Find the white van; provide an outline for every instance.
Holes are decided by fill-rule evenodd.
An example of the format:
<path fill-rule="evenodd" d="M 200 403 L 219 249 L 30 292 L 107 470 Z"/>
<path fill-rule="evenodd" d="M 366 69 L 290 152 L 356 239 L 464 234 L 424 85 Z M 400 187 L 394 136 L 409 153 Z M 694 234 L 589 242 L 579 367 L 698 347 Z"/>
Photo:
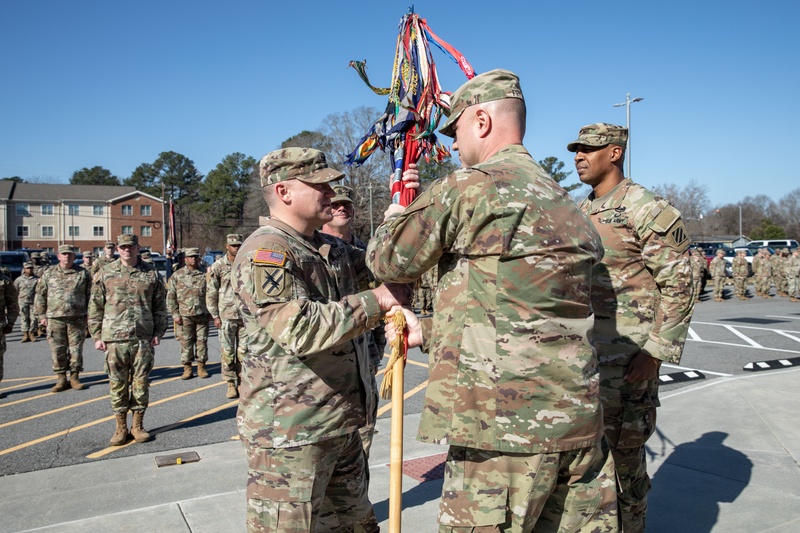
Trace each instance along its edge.
<path fill-rule="evenodd" d="M 786 248 L 793 249 L 798 247 L 798 241 L 791 239 L 772 239 L 768 240 L 757 240 L 748 242 L 747 246 L 752 247 L 756 246 L 761 247 L 767 246 L 775 249 Z"/>

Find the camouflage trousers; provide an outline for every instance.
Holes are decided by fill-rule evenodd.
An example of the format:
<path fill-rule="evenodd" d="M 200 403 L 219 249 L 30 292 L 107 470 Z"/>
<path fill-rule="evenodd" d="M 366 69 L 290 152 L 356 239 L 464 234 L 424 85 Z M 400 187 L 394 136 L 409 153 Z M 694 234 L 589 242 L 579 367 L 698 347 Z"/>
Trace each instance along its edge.
<path fill-rule="evenodd" d="M 57 374 L 69 372 L 83 372 L 83 348 L 86 337 L 86 317 L 70 317 L 68 318 L 47 318 L 47 339 L 51 350 L 53 371 Z"/>
<path fill-rule="evenodd" d="M 222 319 L 219 331 L 219 339 L 221 347 L 221 367 L 224 380 L 238 385 L 241 368 L 241 361 L 246 352 L 247 338 L 243 321 L 241 320 L 226 320 Z"/>
<path fill-rule="evenodd" d="M 182 325 L 179 339 L 181 346 L 181 360 L 182 364 L 189 364 L 194 361 L 205 363 L 208 359 L 208 347 L 209 315 L 205 314 L 197 316 L 182 316 Z"/>
<path fill-rule="evenodd" d="M 356 431 L 346 435 L 303 446 L 283 448 L 253 448 L 245 445 L 248 457 L 247 510 L 247 530 L 251 533 L 312 533 L 317 531 L 317 522 L 323 498 L 329 498 L 337 515 L 340 526 L 338 530 L 345 533 L 354 531 L 354 525 L 374 512 L 368 498 L 367 467 L 360 439 Z M 369 533 L 380 531 L 372 528 Z"/>
<path fill-rule="evenodd" d="M 756 280 L 756 288 L 757 294 L 764 295 L 769 293 L 771 284 L 771 278 L 767 276 L 758 276 Z"/>
<path fill-rule="evenodd" d="M 461 533 L 474 532 L 487 533 L 514 532 L 558 533 L 567 532 L 593 533 L 618 532 L 616 493 L 613 460 L 603 439 L 599 437 L 596 446 L 561 452 L 530 454 L 510 453 L 453 446 L 448 451 L 438 520 L 440 533 Z"/>
<path fill-rule="evenodd" d="M 4 355 L 6 351 L 6 339 L 5 334 L 0 331 L 0 382 L 2 381 L 3 377 L 4 359 Z"/>
<path fill-rule="evenodd" d="M 627 369 L 625 365 L 600 365 L 601 393 L 604 415 L 605 435 L 613 455 L 617 473 L 618 487 L 618 498 L 621 530 L 627 533 L 644 533 L 646 524 L 647 494 L 651 485 L 646 468 L 646 456 L 645 443 L 655 431 L 656 423 L 656 409 L 660 404 L 658 397 L 659 379 L 634 383 L 628 383 L 622 378 Z"/>
<path fill-rule="evenodd" d="M 786 278 L 781 275 L 773 275 L 772 282 L 775 286 L 776 292 L 785 292 L 785 286 Z"/>
<path fill-rule="evenodd" d="M 20 302 L 20 308 L 21 330 L 22 333 L 30 333 L 38 330 L 38 320 L 37 322 L 33 303 L 26 303 Z"/>
<path fill-rule="evenodd" d="M 106 342 L 106 348 L 105 369 L 109 377 L 111 406 L 114 413 L 121 414 L 131 411 L 144 411 L 149 403 L 149 374 L 154 364 L 154 355 L 149 340 L 131 340 L 119 342 Z"/>
<path fill-rule="evenodd" d="M 747 292 L 747 277 L 734 277 L 734 281 L 735 295 L 738 297 L 745 297 Z"/>
<path fill-rule="evenodd" d="M 702 293 L 703 295 L 702 285 L 702 281 L 700 280 L 695 280 L 693 283 L 693 288 L 695 295 L 696 295 L 698 299 Z"/>
<path fill-rule="evenodd" d="M 800 297 L 800 277 L 794 276 L 792 277 L 787 277 L 787 291 L 790 297 L 796 298 Z"/>
<path fill-rule="evenodd" d="M 713 278 L 713 290 L 714 298 L 719 299 L 724 298 L 724 289 L 726 278 L 725 276 L 718 276 Z"/>

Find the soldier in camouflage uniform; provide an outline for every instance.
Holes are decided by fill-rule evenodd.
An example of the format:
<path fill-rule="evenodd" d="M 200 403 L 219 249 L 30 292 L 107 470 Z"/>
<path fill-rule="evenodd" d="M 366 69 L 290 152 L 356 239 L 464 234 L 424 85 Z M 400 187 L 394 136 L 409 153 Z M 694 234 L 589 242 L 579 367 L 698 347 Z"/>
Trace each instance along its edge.
<path fill-rule="evenodd" d="M 232 267 L 232 282 L 247 334 L 248 350 L 242 364 L 238 426 L 249 462 L 247 525 L 250 532 L 314 532 L 322 500 L 327 496 L 333 504 L 342 532 L 354 531 L 354 525 L 374 513 L 367 492 L 367 465 L 358 430 L 373 411 L 369 391 L 371 379 L 365 333 L 379 325 L 382 311 L 401 303 L 396 286 L 368 289 L 369 275 L 364 263 L 364 252 L 317 231 L 332 218 L 330 200 L 335 194 L 328 182 L 343 178 L 343 174 L 328 167 L 323 153 L 313 149 L 289 148 L 268 153 L 260 162 L 260 178 L 271 217 L 261 217 L 260 226 L 242 245 Z"/>
<path fill-rule="evenodd" d="M 243 322 L 239 314 L 231 282 L 231 267 L 243 240 L 243 236 L 239 234 L 227 234 L 226 239 L 226 254 L 222 256 L 210 266 L 206 274 L 206 306 L 218 330 L 221 352 L 221 359 L 222 377 L 227 383 L 226 397 L 230 399 L 238 398 L 238 387 L 241 370 L 241 361 L 246 352 L 247 340 Z"/>
<path fill-rule="evenodd" d="M 154 265 L 154 261 L 153 261 L 151 253 L 148 251 L 142 251 L 140 255 L 140 258 L 142 261 L 151 265 Z"/>
<path fill-rule="evenodd" d="M 788 248 L 782 248 L 779 254 L 775 254 L 780 256 L 780 260 L 778 265 L 779 273 L 776 282 L 776 289 L 782 297 L 788 297 L 788 281 L 786 275 L 786 264 L 791 256 Z"/>
<path fill-rule="evenodd" d="M 429 382 L 417 437 L 427 443 L 449 444 L 439 517 L 439 532 L 490 531 L 618 531 L 613 461 L 603 440 L 597 360 L 590 341 L 593 319 L 590 298 L 591 268 L 603 257 L 600 237 L 566 192 L 540 167 L 522 144 L 526 110 L 517 75 L 505 70 L 494 70 L 476 76 L 453 93 L 451 115 L 439 131 L 452 137 L 463 168 L 432 184 L 406 209 L 391 205 L 368 250 L 368 265 L 381 281 L 412 282 L 437 264 L 439 277 L 432 319 L 422 319 L 422 330 L 414 314 L 404 310 L 411 332 L 409 340 L 430 353 Z"/>
<path fill-rule="evenodd" d="M 764 247 L 759 250 L 760 259 L 759 266 L 756 272 L 756 276 L 757 292 L 764 298 L 771 298 L 770 292 L 772 273 L 772 266 L 768 249 Z"/>
<path fill-rule="evenodd" d="M 792 252 L 791 256 L 787 260 L 785 264 L 785 275 L 787 279 L 787 284 L 788 294 L 791 302 L 797 302 L 800 297 L 800 254 L 799 256 L 800 250 L 796 248 Z"/>
<path fill-rule="evenodd" d="M 48 257 L 47 253 L 34 252 L 30 254 L 31 261 L 34 265 L 34 276 L 40 279 L 46 270 L 51 266 Z M 40 317 L 36 315 L 34 309 L 34 314 L 36 319 L 36 323 L 38 327 L 37 336 L 44 336 L 46 333 L 46 328 L 40 325 Z"/>
<path fill-rule="evenodd" d="M 34 301 L 36 292 L 36 288 L 39 278 L 33 274 L 34 266 L 32 262 L 24 262 L 22 274 L 14 281 L 14 285 L 17 291 L 21 320 L 21 330 L 23 334 L 21 342 L 28 342 L 35 341 L 38 328 L 38 324 L 34 310 Z"/>
<path fill-rule="evenodd" d="M 174 273 L 170 278 L 167 284 L 167 306 L 175 324 L 180 327 L 181 360 L 184 368 L 182 379 L 187 380 L 193 377 L 192 361 L 197 360 L 197 375 L 202 379 L 210 377 L 205 367 L 208 357 L 208 347 L 209 315 L 206 305 L 206 280 L 205 273 L 201 268 L 201 261 L 199 248 L 186 248 L 185 253 L 185 266 Z"/>
<path fill-rule="evenodd" d="M 578 138 L 566 147 L 575 154 L 575 164 L 579 179 L 593 190 L 580 207 L 587 214 L 602 238 L 605 257 L 593 270 L 591 299 L 596 319 L 593 338 L 600 364 L 601 388 L 606 437 L 612 449 L 617 472 L 621 531 L 628 533 L 645 532 L 648 490 L 651 481 L 647 473 L 645 443 L 655 430 L 660 366 L 662 362 L 677 364 L 681 357 L 696 299 L 692 284 L 692 272 L 688 251 L 689 241 L 680 212 L 665 199 L 624 177 L 623 166 L 628 135 L 627 128 L 610 124 L 597 123 L 581 128 Z"/>
<path fill-rule="evenodd" d="M 418 294 L 419 308 L 422 315 L 431 315 L 433 312 L 433 300 L 436 287 L 437 275 L 437 267 L 435 266 L 424 273 L 418 281 Z"/>
<path fill-rule="evenodd" d="M 14 324 L 19 313 L 18 297 L 17 290 L 10 277 L 0 273 L 0 383 L 3 379 L 4 357 L 6 350 L 6 335 L 12 332 Z M 4 397 L 4 393 L 0 391 L 0 398 Z"/>
<path fill-rule="evenodd" d="M 116 244 L 110 241 L 105 243 L 104 249 L 104 253 L 99 255 L 92 263 L 90 274 L 93 276 L 106 265 L 112 263 L 115 259 Z"/>
<path fill-rule="evenodd" d="M 85 387 L 79 380 L 79 374 L 83 369 L 83 347 L 85 338 L 87 309 L 91 285 L 91 278 L 88 272 L 80 266 L 74 265 L 75 253 L 70 245 L 60 245 L 59 250 L 59 264 L 47 269 L 38 283 L 35 298 L 35 310 L 41 324 L 47 328 L 47 336 L 52 355 L 53 370 L 59 379 L 51 392 L 60 392 L 69 388 L 80 390 Z M 69 369 L 71 381 L 67 382 L 66 374 Z"/>
<path fill-rule="evenodd" d="M 707 263 L 702 249 L 694 248 L 691 251 L 690 263 L 691 262 L 693 285 L 693 289 L 698 303 L 703 292 L 703 283 L 706 271 L 707 271 Z"/>
<path fill-rule="evenodd" d="M 759 274 L 762 264 L 763 260 L 763 256 L 760 249 L 754 254 L 752 265 L 752 270 L 754 278 L 754 285 L 756 296 L 762 296 L 761 289 L 759 282 Z"/>
<path fill-rule="evenodd" d="M 724 301 L 725 297 L 725 289 L 724 289 L 727 278 L 726 273 L 726 268 L 725 253 L 723 249 L 718 249 L 714 258 L 709 265 L 709 271 L 711 276 L 712 276 L 714 300 L 719 302 Z"/>
<path fill-rule="evenodd" d="M 83 262 L 82 264 L 83 268 L 92 274 L 93 267 L 94 261 L 94 256 L 93 252 L 89 251 L 85 251 L 83 254 Z"/>
<path fill-rule="evenodd" d="M 105 352 L 105 367 L 109 377 L 111 406 L 116 418 L 116 430 L 109 443 L 114 446 L 123 445 L 128 438 L 127 415 L 129 410 L 134 413 L 130 433 L 136 442 L 146 442 L 151 436 L 143 427 L 143 417 L 149 402 L 149 375 L 154 363 L 153 348 L 158 345 L 166 330 L 166 296 L 164 282 L 154 267 L 139 260 L 138 235 L 126 234 L 118 237 L 120 258 L 99 270 L 94 279 L 89 307 L 88 323 L 95 348 Z"/>
<path fill-rule="evenodd" d="M 736 255 L 732 262 L 732 273 L 734 281 L 735 296 L 741 300 L 745 300 L 748 298 L 747 293 L 747 279 L 749 275 L 749 266 L 746 259 L 745 250 L 737 250 Z"/>
<path fill-rule="evenodd" d="M 775 286 L 776 296 L 784 296 L 781 286 L 783 275 L 783 259 L 781 251 L 776 249 L 774 254 L 769 259 L 771 267 L 771 284 Z"/>

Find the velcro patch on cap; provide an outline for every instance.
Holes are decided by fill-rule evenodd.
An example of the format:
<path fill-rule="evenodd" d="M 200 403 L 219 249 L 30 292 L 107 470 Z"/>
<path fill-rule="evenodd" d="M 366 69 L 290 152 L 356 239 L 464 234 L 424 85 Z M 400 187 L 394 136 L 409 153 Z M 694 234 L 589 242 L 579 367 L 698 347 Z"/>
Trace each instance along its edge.
<path fill-rule="evenodd" d="M 253 258 L 253 263 L 259 265 L 284 266 L 286 262 L 286 254 L 278 251 L 266 249 L 258 249 Z"/>

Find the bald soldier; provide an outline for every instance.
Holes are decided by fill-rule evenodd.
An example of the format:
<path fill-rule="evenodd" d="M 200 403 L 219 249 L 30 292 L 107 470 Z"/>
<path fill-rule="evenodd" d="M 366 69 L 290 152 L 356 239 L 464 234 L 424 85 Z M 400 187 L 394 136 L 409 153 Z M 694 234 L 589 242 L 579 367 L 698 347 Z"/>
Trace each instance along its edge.
<path fill-rule="evenodd" d="M 405 288 L 384 286 L 368 289 L 370 280 L 362 250 L 320 233 L 319 228 L 332 219 L 331 200 L 335 194 L 328 182 L 340 180 L 344 174 L 329 167 L 324 153 L 313 149 L 289 148 L 268 153 L 260 162 L 260 180 L 271 217 L 260 219 L 260 227 L 243 242 L 232 267 L 232 282 L 247 335 L 248 351 L 242 362 L 238 427 L 248 457 L 247 526 L 250 532 L 315 532 L 322 499 L 330 499 L 342 532 L 353 531 L 356 523 L 377 524 L 367 490 L 367 465 L 358 429 L 366 424 L 373 410 L 368 392 L 371 379 L 365 333 L 378 326 L 383 312 L 407 300 Z M 379 531 L 375 525 L 366 531 Z"/>
<path fill-rule="evenodd" d="M 429 382 L 417 437 L 424 442 L 449 445 L 438 521 L 440 532 L 495 531 L 617 531 L 613 462 L 603 442 L 597 361 L 590 341 L 593 318 L 590 302 L 591 268 L 603 257 L 600 237 L 566 192 L 539 165 L 523 145 L 527 111 L 517 75 L 500 69 L 477 75 L 453 93 L 451 114 L 439 131 L 453 138 L 463 168 L 429 186 L 406 210 L 392 205 L 369 246 L 369 266 L 381 282 L 413 282 L 437 264 L 439 281 L 431 319 L 423 319 L 421 328 L 414 314 L 404 311 L 412 333 L 409 340 L 430 354 Z"/>
<path fill-rule="evenodd" d="M 655 430 L 660 364 L 664 362 L 677 364 L 681 357 L 696 298 L 692 283 L 692 272 L 688 253 L 689 239 L 679 212 L 666 200 L 624 176 L 623 166 L 628 135 L 627 128 L 611 124 L 595 123 L 581 128 L 577 139 L 566 146 L 568 150 L 575 153 L 574 160 L 579 179 L 592 187 L 592 192 L 580 205 L 602 238 L 604 257 L 593 269 L 591 301 L 596 316 L 593 340 L 599 358 L 605 435 L 612 450 L 617 473 L 621 531 L 628 533 L 642 533 L 646 526 L 647 496 L 651 481 L 647 473 L 645 443 Z"/>

